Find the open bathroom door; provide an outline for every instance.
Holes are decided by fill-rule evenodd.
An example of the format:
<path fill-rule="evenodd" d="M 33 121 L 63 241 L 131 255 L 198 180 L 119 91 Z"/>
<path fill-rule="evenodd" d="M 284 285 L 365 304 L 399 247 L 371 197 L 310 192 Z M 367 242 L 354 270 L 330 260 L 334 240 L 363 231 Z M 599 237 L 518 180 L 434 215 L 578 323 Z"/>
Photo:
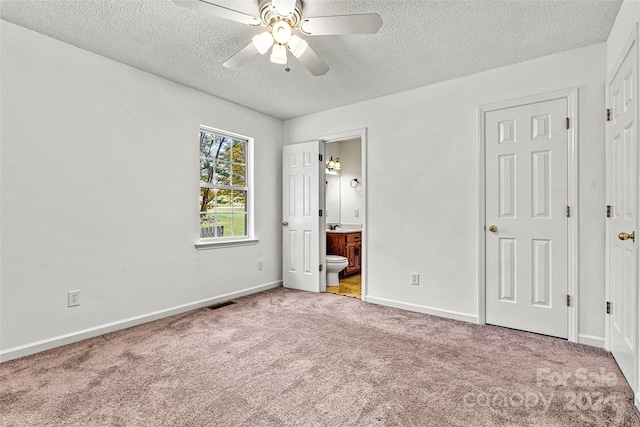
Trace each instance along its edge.
<path fill-rule="evenodd" d="M 324 230 L 324 221 L 322 209 L 323 203 L 320 190 L 320 177 L 324 163 L 322 159 L 324 144 L 319 141 L 308 142 L 284 146 L 283 151 L 283 220 L 282 224 L 283 234 L 283 287 L 314 292 L 322 292 L 325 275 L 323 265 L 324 254 L 321 236 Z"/>

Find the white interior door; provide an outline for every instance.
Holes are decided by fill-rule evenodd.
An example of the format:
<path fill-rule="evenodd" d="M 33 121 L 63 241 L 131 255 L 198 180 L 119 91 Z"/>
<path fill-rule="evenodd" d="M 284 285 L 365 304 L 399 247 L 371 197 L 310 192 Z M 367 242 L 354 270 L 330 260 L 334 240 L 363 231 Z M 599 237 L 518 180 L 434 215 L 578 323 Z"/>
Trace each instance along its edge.
<path fill-rule="evenodd" d="M 566 98 L 491 111 L 485 114 L 486 230 L 486 323 L 566 338 L 568 334 L 567 290 L 568 286 L 568 221 L 566 212 L 568 196 L 568 132 L 566 124 L 568 103 Z"/>
<path fill-rule="evenodd" d="M 322 283 L 321 276 L 325 273 L 319 269 L 325 254 L 321 252 L 321 243 L 320 239 L 321 223 L 320 174 L 323 163 L 319 158 L 323 150 L 319 141 L 284 146 L 283 152 L 283 287 L 316 292 L 320 292 Z"/>
<path fill-rule="evenodd" d="M 608 168 L 607 172 L 608 192 L 608 200 L 611 207 L 609 215 L 607 237 L 608 269 L 610 314 L 609 323 L 609 335 L 610 349 L 630 385 L 635 391 L 635 362 L 637 305 L 636 296 L 637 242 L 629 235 L 634 234 L 636 219 L 636 178 L 637 170 L 635 124 L 636 119 L 635 78 L 636 50 L 633 44 L 609 86 L 609 104 L 611 112 L 607 145 Z"/>

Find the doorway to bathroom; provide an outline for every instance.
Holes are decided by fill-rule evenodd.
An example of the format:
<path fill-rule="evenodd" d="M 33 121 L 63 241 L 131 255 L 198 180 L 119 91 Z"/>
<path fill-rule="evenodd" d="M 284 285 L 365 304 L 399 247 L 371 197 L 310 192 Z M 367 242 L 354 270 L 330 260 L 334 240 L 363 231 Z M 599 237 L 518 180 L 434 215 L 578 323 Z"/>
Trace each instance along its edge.
<path fill-rule="evenodd" d="M 363 270 L 364 258 L 363 229 L 365 214 L 365 202 L 363 160 L 363 136 L 359 135 L 339 136 L 325 139 L 324 156 L 325 210 L 324 208 L 326 253 L 325 264 L 327 273 L 326 284 L 326 292 L 338 295 L 363 299 L 366 294 L 363 290 Z"/>
<path fill-rule="evenodd" d="M 340 291 L 340 272 L 344 271 L 342 279 L 349 277 L 351 282 L 360 281 L 360 298 L 365 301 L 367 297 L 367 207 L 366 128 L 321 137 L 315 140 L 283 146 L 282 209 L 283 287 L 314 292 L 327 292 L 327 278 L 335 281 L 334 286 Z M 334 190 L 340 192 L 340 199 L 327 204 L 325 198 L 330 179 L 334 181 Z M 327 252 L 327 236 L 343 240 L 340 248 L 331 247 Z M 357 194 L 357 202 L 352 198 L 342 201 L 344 194 Z M 346 143 L 354 140 L 358 142 L 350 146 Z M 342 141 L 346 147 L 342 153 Z M 327 157 L 325 149 L 330 150 Z"/>

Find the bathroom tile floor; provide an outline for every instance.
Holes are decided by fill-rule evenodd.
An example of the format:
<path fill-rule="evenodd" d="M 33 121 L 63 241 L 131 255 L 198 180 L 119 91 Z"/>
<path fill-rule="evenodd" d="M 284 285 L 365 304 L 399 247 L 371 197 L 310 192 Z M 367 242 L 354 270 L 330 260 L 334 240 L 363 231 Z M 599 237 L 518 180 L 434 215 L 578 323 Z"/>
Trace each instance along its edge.
<path fill-rule="evenodd" d="M 340 280 L 339 286 L 326 286 L 326 292 L 344 296 L 352 297 L 357 298 L 361 298 L 361 274 L 357 274 L 345 278 Z"/>

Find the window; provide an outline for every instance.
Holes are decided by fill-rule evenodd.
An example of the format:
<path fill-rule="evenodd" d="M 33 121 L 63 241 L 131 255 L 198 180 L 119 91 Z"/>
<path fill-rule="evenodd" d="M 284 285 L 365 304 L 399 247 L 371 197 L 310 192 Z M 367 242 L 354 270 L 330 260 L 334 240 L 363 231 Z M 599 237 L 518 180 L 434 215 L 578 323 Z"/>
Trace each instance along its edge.
<path fill-rule="evenodd" d="M 212 128 L 200 127 L 200 201 L 199 205 L 200 227 L 200 241 L 234 241 L 252 238 L 252 232 L 250 212 L 251 195 L 250 162 L 251 145 L 252 139 L 230 134 Z"/>

